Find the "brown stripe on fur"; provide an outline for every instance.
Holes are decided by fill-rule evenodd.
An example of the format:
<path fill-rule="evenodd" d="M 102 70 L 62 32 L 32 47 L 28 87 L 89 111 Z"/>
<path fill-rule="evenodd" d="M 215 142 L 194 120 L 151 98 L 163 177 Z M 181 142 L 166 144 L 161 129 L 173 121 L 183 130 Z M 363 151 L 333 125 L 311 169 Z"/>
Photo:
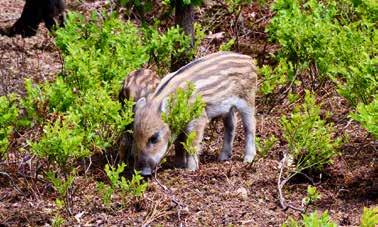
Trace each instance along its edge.
<path fill-rule="evenodd" d="M 184 65 L 185 71 L 180 69 L 174 73 L 170 76 L 163 79 L 156 90 L 154 96 L 164 96 L 167 94 L 162 94 L 163 90 L 167 90 L 165 86 L 176 87 L 176 83 L 179 83 L 183 81 L 190 80 L 194 77 L 196 77 L 196 74 L 203 72 L 209 72 L 213 67 L 215 71 L 219 65 L 223 65 L 226 62 L 236 62 L 240 63 L 240 62 L 244 61 L 249 64 L 253 60 L 248 56 L 234 53 L 230 52 L 219 52 L 221 53 L 212 54 L 196 60 L 194 61 L 196 64 L 191 63 L 185 66 Z M 169 88 L 168 91 L 164 91 L 164 93 L 170 93 L 173 91 Z"/>

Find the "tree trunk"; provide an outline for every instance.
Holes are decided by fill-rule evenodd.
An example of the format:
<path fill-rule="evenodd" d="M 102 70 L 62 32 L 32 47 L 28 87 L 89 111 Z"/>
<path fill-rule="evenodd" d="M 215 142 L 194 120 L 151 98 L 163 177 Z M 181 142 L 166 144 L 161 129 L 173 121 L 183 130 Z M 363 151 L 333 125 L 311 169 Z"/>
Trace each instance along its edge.
<path fill-rule="evenodd" d="M 185 34 L 191 37 L 191 49 L 188 49 L 187 52 L 175 57 L 172 56 L 171 65 L 171 72 L 175 71 L 184 65 L 190 62 L 191 58 L 189 54 L 189 53 L 194 46 L 194 24 L 193 7 L 191 4 L 187 5 L 183 4 L 183 0 L 176 0 L 175 3 L 175 25 L 177 25 L 181 28 L 182 28 Z"/>

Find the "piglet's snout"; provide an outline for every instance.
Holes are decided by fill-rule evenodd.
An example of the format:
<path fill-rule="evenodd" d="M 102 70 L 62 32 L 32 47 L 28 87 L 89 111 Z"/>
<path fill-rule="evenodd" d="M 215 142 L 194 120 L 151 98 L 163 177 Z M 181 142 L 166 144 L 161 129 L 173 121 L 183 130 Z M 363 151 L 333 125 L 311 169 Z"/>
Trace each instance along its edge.
<path fill-rule="evenodd" d="M 136 166 L 137 170 L 141 171 L 141 175 L 143 176 L 147 176 L 152 175 L 153 172 L 157 164 L 153 159 L 148 157 L 149 156 L 144 155 L 140 155 L 137 161 Z"/>

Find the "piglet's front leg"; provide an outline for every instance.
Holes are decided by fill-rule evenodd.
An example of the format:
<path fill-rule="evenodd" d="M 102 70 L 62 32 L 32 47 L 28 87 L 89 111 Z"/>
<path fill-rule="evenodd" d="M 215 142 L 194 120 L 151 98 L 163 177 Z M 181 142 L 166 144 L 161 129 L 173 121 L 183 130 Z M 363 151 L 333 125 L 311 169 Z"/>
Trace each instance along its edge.
<path fill-rule="evenodd" d="M 187 135 L 194 131 L 196 133 L 196 137 L 193 142 L 192 145 L 195 149 L 195 154 L 189 154 L 188 152 L 181 150 L 183 151 L 176 151 L 176 164 L 181 166 L 185 168 L 186 169 L 193 171 L 197 170 L 199 166 L 199 155 L 201 152 L 201 143 L 203 139 L 204 131 L 208 122 L 207 114 L 203 114 L 200 118 L 196 119 L 189 123 L 189 124 L 186 131 Z M 186 138 L 183 138 L 185 139 L 181 142 L 185 142 Z"/>

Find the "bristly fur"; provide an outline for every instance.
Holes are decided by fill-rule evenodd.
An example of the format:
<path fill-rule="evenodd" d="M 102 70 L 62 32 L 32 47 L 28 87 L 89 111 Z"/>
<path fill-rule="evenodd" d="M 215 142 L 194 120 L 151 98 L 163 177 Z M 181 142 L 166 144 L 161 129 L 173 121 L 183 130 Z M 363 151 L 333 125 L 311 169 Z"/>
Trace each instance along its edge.
<path fill-rule="evenodd" d="M 154 92 L 155 89 L 160 81 L 160 79 L 156 72 L 149 69 L 139 69 L 128 74 L 123 81 L 123 85 L 119 93 L 119 100 L 123 106 L 126 100 L 136 101 L 143 97 L 145 97 Z M 133 161 L 133 155 L 131 151 L 132 147 L 133 140 L 133 136 L 131 132 L 132 128 L 132 124 L 125 129 L 121 138 L 118 150 L 119 157 L 120 161 L 131 162 Z"/>
<path fill-rule="evenodd" d="M 177 71 L 168 75 L 162 79 L 155 91 L 147 100 L 141 100 L 136 105 L 136 112 L 134 122 L 134 143 L 138 160 L 138 165 L 142 170 L 142 174 L 151 174 L 151 170 L 158 164 L 166 152 L 165 148 L 168 142 L 170 131 L 168 127 L 161 119 L 161 113 L 164 109 L 163 107 L 166 100 L 169 95 L 174 93 L 178 87 L 184 88 L 188 81 L 192 82 L 196 88 L 195 95 L 201 95 L 206 105 L 206 110 L 200 118 L 192 121 L 187 128 L 187 132 L 196 131 L 197 138 L 193 145 L 200 153 L 200 145 L 205 127 L 210 118 L 223 117 L 225 128 L 225 138 L 223 147 L 219 157 L 220 160 L 228 160 L 231 156 L 232 144 L 234 136 L 235 120 L 234 111 L 237 110 L 241 113 L 246 135 L 246 150 L 244 160 L 249 162 L 252 161 L 255 155 L 255 96 L 257 80 L 256 67 L 252 62 L 252 58 L 248 56 L 231 52 L 218 52 L 198 59 L 181 68 Z M 198 168 L 198 155 L 191 156 L 176 150 L 176 155 L 177 165 L 183 167 L 194 170 Z M 157 135 L 158 139 L 156 143 L 151 144 L 151 139 L 153 135 Z"/>

